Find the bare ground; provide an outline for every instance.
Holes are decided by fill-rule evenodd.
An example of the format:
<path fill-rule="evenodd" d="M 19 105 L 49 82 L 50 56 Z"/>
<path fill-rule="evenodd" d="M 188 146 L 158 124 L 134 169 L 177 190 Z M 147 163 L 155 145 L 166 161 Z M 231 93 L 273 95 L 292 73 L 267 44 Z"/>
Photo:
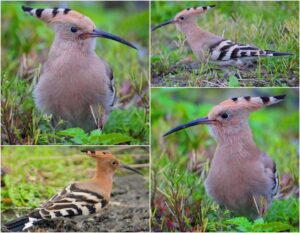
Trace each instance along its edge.
<path fill-rule="evenodd" d="M 148 185 L 144 178 L 134 174 L 115 178 L 111 200 L 102 213 L 83 222 L 81 229 L 76 228 L 71 225 L 66 224 L 59 227 L 57 222 L 52 221 L 31 229 L 32 232 L 72 232 L 76 231 L 87 232 L 140 232 L 149 231 L 149 192 Z M 2 220 L 8 217 L 12 218 L 18 214 L 13 210 L 9 210 L 1 213 Z M 1 222 L 1 232 L 7 232 L 7 231 Z"/>

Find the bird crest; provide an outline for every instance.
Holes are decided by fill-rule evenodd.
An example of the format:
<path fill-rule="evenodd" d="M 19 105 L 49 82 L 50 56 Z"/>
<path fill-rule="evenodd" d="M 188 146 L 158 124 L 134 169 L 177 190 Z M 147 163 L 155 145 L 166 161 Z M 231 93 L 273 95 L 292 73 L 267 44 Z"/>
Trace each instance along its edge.
<path fill-rule="evenodd" d="M 196 16 L 201 14 L 214 7 L 216 6 L 214 5 L 209 5 L 211 6 L 196 7 L 188 8 L 179 12 L 173 19 L 166 21 L 152 28 L 152 32 L 153 31 L 166 25 L 173 24 L 181 24 L 185 22 L 189 22 L 190 21 L 186 19 L 191 19 L 193 20 Z"/>
<path fill-rule="evenodd" d="M 203 6 L 187 8 L 181 11 L 177 14 L 175 18 L 177 19 L 181 17 L 192 15 L 199 15 L 204 13 L 208 10 L 215 7 L 215 5 L 211 5 L 207 6 Z"/>
<path fill-rule="evenodd" d="M 224 109 L 241 110 L 246 109 L 244 110 L 254 111 L 262 107 L 263 107 L 275 104 L 281 101 L 285 98 L 285 95 L 278 95 L 280 96 L 267 97 L 269 96 L 257 97 L 246 96 L 244 97 L 236 97 L 226 100 L 222 102 L 211 110 L 211 112 L 215 111 L 216 109 L 220 110 L 220 108 Z"/>
<path fill-rule="evenodd" d="M 93 150 L 81 150 L 81 151 L 86 153 L 88 156 L 99 159 L 112 159 L 117 160 L 117 158 L 113 155 L 112 154 L 112 153 L 107 151 Z"/>
<path fill-rule="evenodd" d="M 220 122 L 223 122 L 221 126 L 225 126 L 225 122 L 230 122 L 228 126 L 231 128 L 234 122 L 238 125 L 240 120 L 242 120 L 241 115 L 233 114 L 234 113 L 245 113 L 247 117 L 249 111 L 254 111 L 262 107 L 270 105 L 275 104 L 281 101 L 285 98 L 285 95 L 278 95 L 280 96 L 266 97 L 249 97 L 251 96 L 241 97 L 237 98 L 237 97 L 229 99 L 224 101 L 212 108 L 208 115 L 208 116 L 200 118 L 178 126 L 170 130 L 162 136 L 166 136 L 173 133 L 186 128 L 202 124 L 214 124 L 219 125 Z M 238 115 L 234 117 L 233 115 Z M 231 119 L 230 121 L 227 119 Z"/>
<path fill-rule="evenodd" d="M 23 11 L 33 16 L 34 16 L 48 24 L 59 23 L 64 23 L 73 24 L 80 28 L 85 28 L 89 27 L 93 29 L 96 29 L 95 25 L 91 19 L 75 11 L 68 8 L 47 8 L 43 9 L 39 8 L 37 9 L 29 7 L 23 6 L 22 7 Z"/>

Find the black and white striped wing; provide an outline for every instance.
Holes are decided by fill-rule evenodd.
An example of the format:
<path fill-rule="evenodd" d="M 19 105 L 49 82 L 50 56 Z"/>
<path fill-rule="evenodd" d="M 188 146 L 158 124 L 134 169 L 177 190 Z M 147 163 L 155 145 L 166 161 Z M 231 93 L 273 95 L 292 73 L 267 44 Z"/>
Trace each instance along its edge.
<path fill-rule="evenodd" d="M 114 78 L 113 71 L 109 65 L 108 64 L 104 64 L 106 65 L 106 71 L 109 78 L 108 82 L 108 86 L 110 93 L 110 101 L 109 106 L 111 107 L 115 104 L 116 98 L 116 92 L 114 82 Z"/>
<path fill-rule="evenodd" d="M 277 172 L 276 165 L 274 161 L 265 153 L 262 153 L 262 156 L 265 170 L 271 177 L 272 181 L 270 193 L 271 198 L 276 198 L 280 190 L 278 173 Z"/>
<path fill-rule="evenodd" d="M 280 189 L 279 191 L 279 178 L 278 173 L 276 168 L 276 164 L 274 162 L 273 171 L 273 175 L 274 173 L 273 179 L 272 194 L 272 198 L 276 198 L 276 197 L 279 193 Z"/>
<path fill-rule="evenodd" d="M 79 189 L 75 184 L 71 184 L 62 191 L 53 197 L 39 208 L 37 209 L 39 214 L 42 219 L 68 218 L 73 218 L 77 216 L 88 216 L 99 212 L 108 203 L 103 196 L 97 193 L 87 190 Z M 37 213 L 35 213 L 36 218 Z"/>
<path fill-rule="evenodd" d="M 18 232 L 27 230 L 33 226 L 38 225 L 47 220 L 55 219 L 59 218 L 70 219 L 80 217 L 85 217 L 99 212 L 102 208 L 106 206 L 108 202 L 100 194 L 93 192 L 89 190 L 79 189 L 75 184 L 71 184 L 62 191 L 54 196 L 44 204 L 37 208 L 27 215 L 16 219 L 5 224 L 7 229 L 12 232 Z"/>
<path fill-rule="evenodd" d="M 252 57 L 262 56 L 266 56 L 267 52 L 251 45 L 248 45 L 236 43 L 229 40 L 223 40 L 210 47 L 211 59 L 213 61 L 220 62 L 224 61 L 228 61 L 236 59 L 240 59 Z"/>

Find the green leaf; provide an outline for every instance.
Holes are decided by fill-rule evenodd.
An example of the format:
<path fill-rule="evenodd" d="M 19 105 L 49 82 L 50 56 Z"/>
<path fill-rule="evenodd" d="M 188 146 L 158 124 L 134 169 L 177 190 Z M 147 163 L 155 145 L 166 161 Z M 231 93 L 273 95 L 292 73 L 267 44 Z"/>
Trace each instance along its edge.
<path fill-rule="evenodd" d="M 279 222 L 275 222 L 265 223 L 264 224 L 255 222 L 252 227 L 253 231 L 267 231 L 272 232 L 289 231 L 293 229 L 293 227 L 292 226 L 286 223 Z"/>
<path fill-rule="evenodd" d="M 70 137 L 72 142 L 76 144 L 82 145 L 83 144 L 88 144 L 88 136 L 83 129 L 79 128 L 71 128 L 66 130 L 60 131 L 58 132 L 58 136 L 59 135 L 67 137 Z"/>
<path fill-rule="evenodd" d="M 239 81 L 238 80 L 235 76 L 231 75 L 229 78 L 229 82 L 228 83 L 229 87 L 239 87 L 240 85 L 239 86 Z"/>
<path fill-rule="evenodd" d="M 86 134 L 84 130 L 80 128 L 71 128 L 64 130 L 63 130 L 56 133 L 62 136 L 74 137 L 77 136 L 86 136 Z"/>
<path fill-rule="evenodd" d="M 94 145 L 101 144 L 109 145 L 122 144 L 129 144 L 135 140 L 131 137 L 123 134 L 117 133 L 106 134 L 100 135 L 96 133 L 93 134 L 88 137 L 88 142 L 91 144 L 96 144 Z"/>
<path fill-rule="evenodd" d="M 236 225 L 238 230 L 244 232 L 253 230 L 252 229 L 252 224 L 247 218 L 243 217 L 235 217 L 237 218 L 228 219 L 230 220 L 225 220 L 224 223 L 228 225 Z"/>

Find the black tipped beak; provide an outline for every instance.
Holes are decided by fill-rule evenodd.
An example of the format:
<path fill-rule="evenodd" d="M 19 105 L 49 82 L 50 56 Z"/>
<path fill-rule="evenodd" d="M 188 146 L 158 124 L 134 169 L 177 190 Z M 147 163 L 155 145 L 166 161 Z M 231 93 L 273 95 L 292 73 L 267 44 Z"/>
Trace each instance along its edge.
<path fill-rule="evenodd" d="M 169 24 L 175 23 L 175 20 L 173 19 L 171 20 L 169 20 L 162 23 L 154 27 L 153 27 L 151 31 L 153 31 L 159 28 Z"/>
<path fill-rule="evenodd" d="M 120 168 L 122 168 L 130 170 L 140 175 L 142 175 L 142 173 L 135 169 L 123 164 L 120 164 Z"/>
<path fill-rule="evenodd" d="M 212 124 L 213 122 L 213 120 L 209 120 L 208 117 L 202 117 L 204 118 L 200 118 L 189 122 L 178 126 L 172 129 L 163 135 L 164 137 L 177 131 L 193 126 L 201 124 Z"/>
<path fill-rule="evenodd" d="M 107 32 L 100 30 L 93 30 L 93 32 L 92 33 L 88 33 L 87 36 L 88 38 L 101 37 L 113 40 L 126 45 L 137 50 L 138 50 L 136 46 L 135 46 L 131 43 L 127 41 L 122 38 Z"/>

